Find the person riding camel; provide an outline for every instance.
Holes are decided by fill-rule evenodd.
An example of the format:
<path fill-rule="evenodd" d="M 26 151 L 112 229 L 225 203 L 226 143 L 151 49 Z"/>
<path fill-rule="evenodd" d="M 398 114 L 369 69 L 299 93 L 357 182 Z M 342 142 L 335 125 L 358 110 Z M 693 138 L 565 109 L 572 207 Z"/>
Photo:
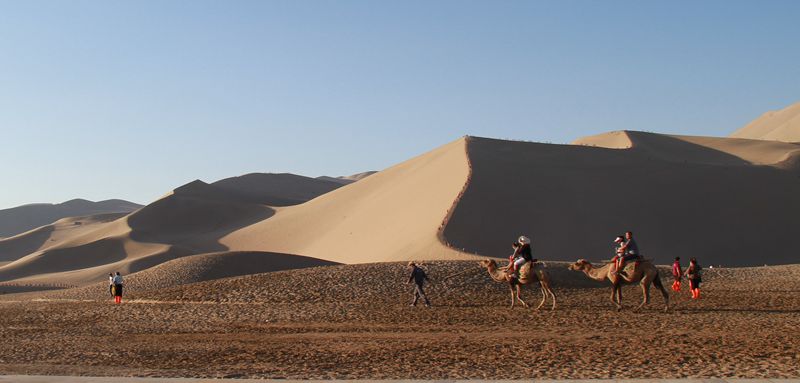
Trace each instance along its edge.
<path fill-rule="evenodd" d="M 519 279 L 519 269 L 527 262 L 532 262 L 534 261 L 530 244 L 532 243 L 529 238 L 525 236 L 520 236 L 517 241 L 512 245 L 515 250 L 513 255 L 510 257 L 510 261 L 507 269 L 514 272 L 513 273 L 512 279 Z"/>
<path fill-rule="evenodd" d="M 620 270 L 619 268 L 620 262 L 624 252 L 622 247 L 625 240 L 624 236 L 616 236 L 613 242 L 615 245 L 613 249 L 615 254 L 611 260 L 614 266 L 612 273 L 616 274 Z"/>
<path fill-rule="evenodd" d="M 625 232 L 625 239 L 622 243 L 619 249 L 621 253 L 618 259 L 619 261 L 618 267 L 615 269 L 620 273 L 624 273 L 624 268 L 627 261 L 632 260 L 638 260 L 640 257 L 638 246 L 636 242 L 633 237 L 633 233 L 630 231 Z"/>

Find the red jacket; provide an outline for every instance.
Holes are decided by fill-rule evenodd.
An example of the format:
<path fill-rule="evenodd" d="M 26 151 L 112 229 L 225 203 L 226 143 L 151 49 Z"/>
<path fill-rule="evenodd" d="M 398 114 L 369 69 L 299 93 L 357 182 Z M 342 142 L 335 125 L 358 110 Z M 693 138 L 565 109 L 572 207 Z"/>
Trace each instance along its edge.
<path fill-rule="evenodd" d="M 673 264 L 672 270 L 673 276 L 678 277 L 682 276 L 682 272 L 680 264 L 677 260 Z"/>

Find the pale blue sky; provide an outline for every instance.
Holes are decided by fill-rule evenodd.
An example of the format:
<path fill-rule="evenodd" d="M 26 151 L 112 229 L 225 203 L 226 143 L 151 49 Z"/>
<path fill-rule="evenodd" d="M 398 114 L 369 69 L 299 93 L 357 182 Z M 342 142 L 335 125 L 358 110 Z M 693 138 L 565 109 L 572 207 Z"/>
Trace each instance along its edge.
<path fill-rule="evenodd" d="M 352 1 L 20 1 L 0 1 L 0 119 L 2 178 L 0 208 L 35 202 L 58 202 L 77 197 L 92 199 L 122 198 L 146 204 L 175 187 L 197 178 L 210 181 L 251 172 L 290 172 L 312 176 L 348 174 L 387 167 L 466 135 L 565 143 L 584 135 L 622 129 L 701 135 L 726 135 L 766 111 L 800 101 L 800 1 Z"/>

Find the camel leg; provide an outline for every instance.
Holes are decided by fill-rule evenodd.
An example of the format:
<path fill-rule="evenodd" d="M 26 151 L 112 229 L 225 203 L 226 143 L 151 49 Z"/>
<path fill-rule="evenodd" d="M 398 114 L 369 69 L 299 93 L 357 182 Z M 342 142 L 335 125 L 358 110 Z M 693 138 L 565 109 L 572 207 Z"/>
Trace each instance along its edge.
<path fill-rule="evenodd" d="M 618 311 L 622 310 L 621 299 L 621 295 L 618 299 L 618 286 L 613 284 L 612 289 L 611 296 L 610 298 L 612 302 L 616 306 Z"/>
<path fill-rule="evenodd" d="M 549 293 L 553 301 L 553 303 L 551 309 L 552 310 L 554 310 L 556 307 L 556 297 L 552 290 L 552 288 L 551 290 L 548 284 L 548 288 L 547 290 Z"/>
<path fill-rule="evenodd" d="M 524 306 L 522 307 L 528 307 L 528 305 L 521 297 L 521 284 L 517 284 L 516 289 L 517 287 L 517 292 L 516 297 L 519 302 Z"/>
<path fill-rule="evenodd" d="M 643 294 L 643 299 L 639 306 L 635 309 L 637 310 L 641 309 L 643 306 L 649 303 L 649 286 L 650 288 L 651 279 L 647 277 L 644 277 L 641 283 L 642 290 Z"/>
<path fill-rule="evenodd" d="M 656 274 L 655 278 L 653 279 L 653 283 L 661 292 L 664 298 L 665 303 L 665 307 L 664 311 L 666 312 L 669 311 L 669 295 L 662 283 L 659 274 Z"/>
<path fill-rule="evenodd" d="M 510 306 L 513 310 L 515 303 L 516 298 L 515 294 L 515 291 L 513 286 L 509 285 L 511 294 L 511 306 Z"/>
<path fill-rule="evenodd" d="M 537 305 L 536 310 L 538 310 L 543 306 L 546 301 L 547 298 L 546 285 L 544 282 L 540 282 L 540 290 L 542 294 L 542 300 L 538 306 Z"/>

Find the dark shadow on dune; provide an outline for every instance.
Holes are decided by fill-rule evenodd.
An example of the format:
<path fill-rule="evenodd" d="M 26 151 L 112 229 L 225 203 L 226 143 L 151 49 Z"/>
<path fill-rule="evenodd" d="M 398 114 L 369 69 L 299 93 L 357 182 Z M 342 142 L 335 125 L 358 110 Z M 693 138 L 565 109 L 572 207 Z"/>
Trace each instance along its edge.
<path fill-rule="evenodd" d="M 83 245 L 67 248 L 49 250 L 36 255 L 31 255 L 5 267 L 0 270 L 0 280 L 11 280 L 35 275 L 77 270 L 118 262 L 124 259 L 128 256 L 123 244 L 123 240 L 115 238 L 106 238 Z"/>
<path fill-rule="evenodd" d="M 658 264 L 669 264 L 676 255 L 684 259 L 696 256 L 703 265 L 722 265 L 728 267 L 795 263 L 800 244 L 797 240 L 796 218 L 800 213 L 800 182 L 796 173 L 769 166 L 748 165 L 737 157 L 671 138 L 664 138 L 669 144 L 658 144 L 692 152 L 709 162 L 725 163 L 729 165 L 701 163 L 678 159 L 666 160 L 642 150 L 625 150 L 569 145 L 557 145 L 470 138 L 467 148 L 472 170 L 471 179 L 443 232 L 447 242 L 455 248 L 487 256 L 504 257 L 512 253 L 511 244 L 520 234 L 532 237 L 534 256 L 542 260 L 571 261 L 581 258 L 594 259 L 612 257 L 612 239 L 626 230 L 635 231 L 641 252 Z"/>
<path fill-rule="evenodd" d="M 8 238 L 4 240 L 0 240 L 0 262 L 9 262 L 14 261 L 31 253 L 42 247 L 49 239 L 54 229 L 52 225 L 39 228 L 34 231 L 29 233 L 23 237 L 16 237 Z"/>
<path fill-rule="evenodd" d="M 219 243 L 219 239 L 239 229 L 269 218 L 276 212 L 267 206 L 256 204 L 208 184 L 197 181 L 175 190 L 174 194 L 157 201 L 128 216 L 128 224 L 131 229 L 131 239 L 141 242 L 160 243 L 176 247 L 175 253 L 184 255 L 226 251 L 227 247 Z"/>
<path fill-rule="evenodd" d="M 638 132 L 627 132 L 633 143 L 632 151 L 636 151 L 647 157 L 656 157 L 666 161 L 684 163 L 692 163 L 712 165 L 733 166 L 742 166 L 751 165 L 751 163 L 737 156 L 712 148 L 696 144 L 666 135 Z"/>

